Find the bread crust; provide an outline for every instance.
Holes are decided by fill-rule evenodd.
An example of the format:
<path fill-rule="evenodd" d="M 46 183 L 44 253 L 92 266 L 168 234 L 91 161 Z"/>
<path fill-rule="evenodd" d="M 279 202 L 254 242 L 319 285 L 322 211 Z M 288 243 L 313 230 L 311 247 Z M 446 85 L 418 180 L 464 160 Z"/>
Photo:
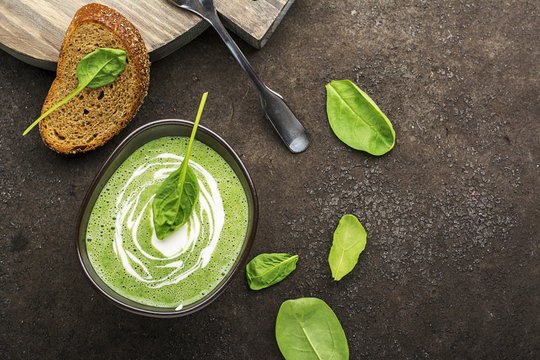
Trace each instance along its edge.
<path fill-rule="evenodd" d="M 73 35 L 79 26 L 87 22 L 93 22 L 104 26 L 111 30 L 122 42 L 126 50 L 128 60 L 134 64 L 137 70 L 136 73 L 138 77 L 136 90 L 137 94 L 135 103 L 121 120 L 118 125 L 113 131 L 111 136 L 101 141 L 93 141 L 87 144 L 74 148 L 65 144 L 56 142 L 49 138 L 43 130 L 43 120 L 40 124 L 40 132 L 44 143 L 50 148 L 61 153 L 71 154 L 88 151 L 102 145 L 112 137 L 120 132 L 135 115 L 142 104 L 144 98 L 147 94 L 149 84 L 150 68 L 150 63 L 148 53 L 143 39 L 138 30 L 130 21 L 117 11 L 104 5 L 95 3 L 91 3 L 80 8 L 75 14 L 67 30 L 66 35 L 63 41 L 58 61 L 57 70 L 62 68 L 67 56 L 64 50 Z M 54 105 L 51 99 L 61 85 L 58 75 L 53 82 L 46 98 L 41 111 L 42 114 Z"/>

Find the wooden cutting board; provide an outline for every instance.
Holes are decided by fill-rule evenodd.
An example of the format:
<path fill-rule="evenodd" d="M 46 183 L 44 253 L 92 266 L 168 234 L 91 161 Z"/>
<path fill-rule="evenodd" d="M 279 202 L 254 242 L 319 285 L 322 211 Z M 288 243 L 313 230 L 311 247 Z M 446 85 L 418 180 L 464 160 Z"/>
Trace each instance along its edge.
<path fill-rule="evenodd" d="M 0 48 L 20 59 L 32 65 L 51 70 L 55 70 L 61 44 L 68 26 L 77 9 L 90 2 L 99 2 L 115 9 L 128 18 L 139 30 L 144 39 L 150 54 L 151 61 L 156 61 L 164 57 L 186 44 L 208 28 L 208 24 L 197 16 L 177 7 L 166 0 L 110 0 L 96 1 L 74 0 L 0 0 Z M 293 0 L 215 0 L 216 7 L 226 27 L 256 48 L 262 48 L 294 1 Z"/>

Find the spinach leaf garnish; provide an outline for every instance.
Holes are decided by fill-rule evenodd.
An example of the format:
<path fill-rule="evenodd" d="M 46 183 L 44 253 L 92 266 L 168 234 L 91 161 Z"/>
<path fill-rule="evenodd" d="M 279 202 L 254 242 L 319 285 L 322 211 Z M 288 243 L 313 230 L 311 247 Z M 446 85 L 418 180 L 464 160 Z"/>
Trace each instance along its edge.
<path fill-rule="evenodd" d="M 366 243 L 366 231 L 358 220 L 354 215 L 347 214 L 342 217 L 334 233 L 333 240 L 333 244 L 330 251 L 328 260 L 332 273 L 333 278 L 338 281 L 352 271 L 358 261 L 360 253 L 365 249 Z"/>
<path fill-rule="evenodd" d="M 188 164 L 191 151 L 197 129 L 208 94 L 206 91 L 202 97 L 195 122 L 192 130 L 187 149 L 186 154 L 179 168 L 173 172 L 167 177 L 158 190 L 152 202 L 153 222 L 156 235 L 160 240 L 171 234 L 187 222 L 193 211 L 199 196 L 199 187 L 196 175 Z"/>
<path fill-rule="evenodd" d="M 333 81 L 326 85 L 327 95 L 327 113 L 330 125 L 334 133 L 342 142 L 355 149 L 365 151 L 373 155 L 382 155 L 393 149 L 395 142 L 395 132 L 389 120 L 370 97 L 349 80 L 342 80 L 338 81 Z"/>
<path fill-rule="evenodd" d="M 125 69 L 126 58 L 126 54 L 125 50 L 106 48 L 99 48 L 81 59 L 76 68 L 79 85 L 72 93 L 50 108 L 36 120 L 24 131 L 23 136 L 25 135 L 43 119 L 59 107 L 74 97 L 86 87 L 97 88 L 104 86 L 113 82 L 121 72 Z"/>
<path fill-rule="evenodd" d="M 321 360 L 325 359 L 342 360 L 349 359 L 349 352 L 348 343 L 342 327 L 337 317 L 330 307 L 323 300 L 316 298 L 301 298 L 285 301 L 281 306 L 277 315 L 275 331 L 277 343 L 282 354 L 286 360 L 300 359 L 305 360 Z"/>
<path fill-rule="evenodd" d="M 284 253 L 273 253 L 269 254 L 261 254 L 252 259 L 246 266 L 246 273 L 248 284 L 252 290 L 259 290 L 273 285 L 281 281 L 296 269 L 296 264 L 298 260 L 298 255 L 292 255 Z"/>

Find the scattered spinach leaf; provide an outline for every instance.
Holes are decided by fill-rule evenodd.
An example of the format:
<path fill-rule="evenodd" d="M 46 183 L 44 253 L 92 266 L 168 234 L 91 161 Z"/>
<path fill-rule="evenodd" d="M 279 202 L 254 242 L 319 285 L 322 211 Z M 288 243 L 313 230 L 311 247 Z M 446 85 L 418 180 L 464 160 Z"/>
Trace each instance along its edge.
<path fill-rule="evenodd" d="M 273 253 L 269 254 L 261 254 L 252 259 L 246 266 L 246 273 L 248 284 L 252 290 L 259 290 L 273 285 L 281 281 L 296 269 L 296 264 L 298 260 L 298 255 L 292 255 L 284 253 Z"/>
<path fill-rule="evenodd" d="M 316 298 L 300 298 L 293 300 L 287 300 L 280 306 L 276 321 L 276 338 L 280 351 L 286 360 L 321 360 L 325 359 L 342 360 L 349 359 L 349 350 L 346 336 L 337 317 L 330 307 L 323 300 Z"/>
<path fill-rule="evenodd" d="M 327 113 L 330 125 L 336 136 L 347 145 L 355 149 L 365 151 L 373 155 L 382 155 L 393 149 L 395 142 L 395 132 L 389 120 L 370 97 L 349 80 L 342 80 L 338 81 L 333 81 L 326 85 L 327 95 Z"/>
<path fill-rule="evenodd" d="M 338 281 L 351 271 L 352 271 L 358 261 L 360 253 L 365 249 L 366 243 L 366 231 L 358 220 L 354 215 L 347 214 L 342 217 L 334 233 L 333 240 L 333 244 L 330 251 L 328 260 L 332 273 L 333 278 Z"/>
<path fill-rule="evenodd" d="M 77 76 L 79 84 L 77 88 L 72 93 L 50 108 L 36 120 L 24 131 L 23 136 L 25 135 L 43 119 L 59 107 L 74 97 L 86 87 L 97 88 L 104 86 L 113 82 L 120 73 L 125 69 L 126 55 L 125 50 L 106 48 L 100 48 L 87 55 L 80 60 L 77 66 Z"/>
<path fill-rule="evenodd" d="M 156 235 L 160 240 L 171 234 L 187 222 L 193 211 L 199 195 L 199 187 L 196 175 L 188 164 L 191 151 L 197 129 L 208 93 L 206 92 L 202 97 L 195 122 L 192 130 L 187 149 L 186 154 L 179 168 L 173 172 L 167 177 L 158 190 L 152 202 L 153 222 Z"/>

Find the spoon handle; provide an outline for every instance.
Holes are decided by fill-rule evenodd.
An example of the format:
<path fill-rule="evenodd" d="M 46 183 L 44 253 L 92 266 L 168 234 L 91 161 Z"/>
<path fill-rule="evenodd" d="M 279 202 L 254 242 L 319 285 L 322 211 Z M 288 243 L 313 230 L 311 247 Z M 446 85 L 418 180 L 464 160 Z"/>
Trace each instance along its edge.
<path fill-rule="evenodd" d="M 266 116 L 273 126 L 276 131 L 290 151 L 294 153 L 300 153 L 307 149 L 311 141 L 310 136 L 298 119 L 280 95 L 267 87 L 255 71 L 223 25 L 214 7 L 214 12 L 212 12 L 203 17 L 210 23 L 220 36 L 242 68 L 248 75 L 257 88 L 259 92 L 261 103 Z"/>

